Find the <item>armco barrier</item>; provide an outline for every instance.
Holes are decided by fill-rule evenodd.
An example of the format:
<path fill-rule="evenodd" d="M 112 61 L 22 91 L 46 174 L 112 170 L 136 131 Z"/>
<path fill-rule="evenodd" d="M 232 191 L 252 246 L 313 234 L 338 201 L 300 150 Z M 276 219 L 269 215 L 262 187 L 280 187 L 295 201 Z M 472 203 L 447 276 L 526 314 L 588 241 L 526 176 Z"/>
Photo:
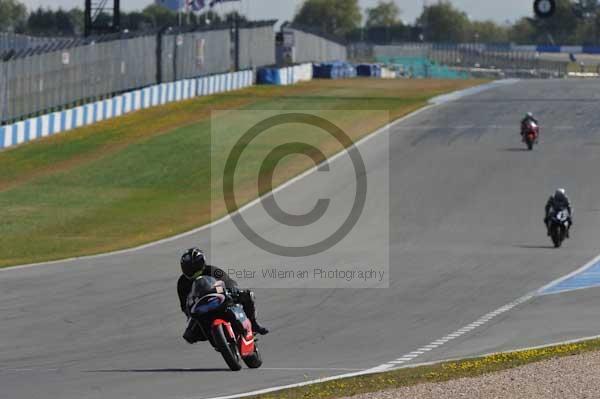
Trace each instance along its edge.
<path fill-rule="evenodd" d="M 199 96 L 209 95 L 252 86 L 254 82 L 252 69 L 243 71 L 215 75 L 183 80 L 151 86 L 107 99 L 73 108 L 29 119 L 0 127 L 0 148 L 6 148 L 26 142 L 64 132 L 72 129 L 115 117 L 134 111 Z"/>

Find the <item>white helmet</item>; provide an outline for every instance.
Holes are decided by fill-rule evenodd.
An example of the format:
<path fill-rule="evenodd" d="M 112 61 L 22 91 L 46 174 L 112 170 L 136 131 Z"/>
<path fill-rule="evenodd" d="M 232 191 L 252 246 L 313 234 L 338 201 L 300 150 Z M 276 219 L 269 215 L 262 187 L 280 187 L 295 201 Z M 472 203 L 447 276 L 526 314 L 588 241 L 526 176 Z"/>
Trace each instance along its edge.
<path fill-rule="evenodd" d="M 532 112 L 527 112 L 526 115 L 526 117 L 530 118 L 534 117 L 533 116 Z"/>
<path fill-rule="evenodd" d="M 563 188 L 559 188 L 557 189 L 556 190 L 554 196 L 556 198 L 566 198 L 566 190 Z"/>

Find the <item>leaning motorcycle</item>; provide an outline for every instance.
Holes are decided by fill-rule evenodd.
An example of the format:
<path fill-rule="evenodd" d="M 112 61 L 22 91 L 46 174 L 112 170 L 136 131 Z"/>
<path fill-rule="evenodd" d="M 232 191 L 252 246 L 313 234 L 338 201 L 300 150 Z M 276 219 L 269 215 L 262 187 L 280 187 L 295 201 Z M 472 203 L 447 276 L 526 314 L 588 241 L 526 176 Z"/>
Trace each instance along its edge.
<path fill-rule="evenodd" d="M 233 293 L 226 289 L 224 282 L 209 276 L 202 276 L 194 280 L 187 302 L 188 314 L 190 318 L 190 323 L 195 323 L 194 328 L 198 329 L 199 340 L 204 341 L 208 340 L 215 349 L 220 353 L 227 364 L 232 371 L 239 371 L 242 367 L 242 361 L 250 368 L 259 368 L 262 364 L 262 359 L 257 347 L 251 323 L 240 304 L 235 303 Z"/>
<path fill-rule="evenodd" d="M 555 248 L 559 248 L 566 237 L 567 231 L 569 227 L 569 219 L 570 215 L 568 209 L 563 209 L 556 212 L 552 212 L 552 215 L 550 219 L 550 236 Z"/>
<path fill-rule="evenodd" d="M 526 143 L 528 150 L 532 150 L 534 143 L 536 143 L 538 139 L 539 133 L 539 126 L 535 122 L 531 121 L 527 121 L 522 127 L 523 141 Z"/>

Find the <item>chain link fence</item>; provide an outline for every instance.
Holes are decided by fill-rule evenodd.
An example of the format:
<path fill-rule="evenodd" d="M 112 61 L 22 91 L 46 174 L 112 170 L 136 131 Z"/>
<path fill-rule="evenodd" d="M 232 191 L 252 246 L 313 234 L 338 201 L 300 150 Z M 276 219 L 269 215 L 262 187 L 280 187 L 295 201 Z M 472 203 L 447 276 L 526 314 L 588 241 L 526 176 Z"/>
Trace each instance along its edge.
<path fill-rule="evenodd" d="M 492 46 L 481 44 L 442 44 L 420 43 L 409 43 L 396 45 L 372 45 L 372 57 L 379 62 L 384 62 L 396 58 L 423 58 L 464 71 L 474 70 L 483 73 L 485 69 L 500 72 L 505 76 L 526 78 L 527 77 L 563 77 L 567 72 L 567 62 L 542 60 L 535 51 L 528 51 L 514 50 L 508 47 Z"/>
<path fill-rule="evenodd" d="M 4 32 L 0 32 L 0 53 L 11 50 L 20 51 L 40 46 L 51 44 L 61 44 L 70 42 L 71 38 L 49 37 L 38 37 L 19 34 Z"/>
<path fill-rule="evenodd" d="M 5 123 L 97 100 L 130 90 L 160 83 L 235 70 L 235 59 L 237 50 L 240 69 L 274 64 L 274 21 L 264 21 L 240 26 L 238 47 L 234 46 L 235 30 L 230 26 L 216 27 L 210 30 L 178 31 L 171 29 L 150 33 L 117 37 L 107 37 L 90 40 L 84 39 L 69 39 L 59 43 L 49 42 L 39 46 L 17 50 L 11 48 L 1 54 L 0 71 L 0 102 L 1 122 Z"/>
<path fill-rule="evenodd" d="M 284 25 L 281 29 L 281 42 L 278 46 L 277 51 L 278 64 L 282 65 L 298 63 L 311 62 L 315 63 L 347 60 L 347 51 L 346 44 L 337 38 L 326 35 L 320 32 L 313 31 L 308 28 L 297 25 Z"/>

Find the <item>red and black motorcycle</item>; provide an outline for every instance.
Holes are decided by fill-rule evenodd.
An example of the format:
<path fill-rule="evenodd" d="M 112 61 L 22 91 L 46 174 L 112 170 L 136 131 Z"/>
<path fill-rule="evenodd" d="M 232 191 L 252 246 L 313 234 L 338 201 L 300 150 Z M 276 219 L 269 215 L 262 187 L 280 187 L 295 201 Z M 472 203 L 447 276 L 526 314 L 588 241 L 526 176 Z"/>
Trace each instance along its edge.
<path fill-rule="evenodd" d="M 202 276 L 194 280 L 187 302 L 188 313 L 190 317 L 190 323 L 195 323 L 194 328 L 199 336 L 197 340 L 204 341 L 208 340 L 215 349 L 220 353 L 231 370 L 236 372 L 242 368 L 242 361 L 250 368 L 259 368 L 262 364 L 262 359 L 258 350 L 251 323 L 240 304 L 235 303 L 234 298 L 235 294 L 226 289 L 224 282 L 209 276 Z"/>
<path fill-rule="evenodd" d="M 523 123 L 521 129 L 523 140 L 526 143 L 528 150 L 532 150 L 534 143 L 537 143 L 539 135 L 539 125 L 532 121 L 527 121 Z"/>

